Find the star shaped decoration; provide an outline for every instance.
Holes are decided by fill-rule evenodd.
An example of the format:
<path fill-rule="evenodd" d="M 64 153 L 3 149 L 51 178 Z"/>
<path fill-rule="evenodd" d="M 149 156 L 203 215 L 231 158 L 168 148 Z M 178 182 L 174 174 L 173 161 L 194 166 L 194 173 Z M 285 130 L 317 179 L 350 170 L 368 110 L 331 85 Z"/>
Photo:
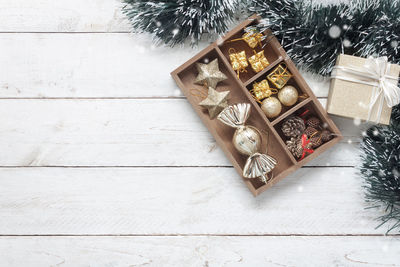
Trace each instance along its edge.
<path fill-rule="evenodd" d="M 213 88 L 217 88 L 216 87 L 218 83 L 219 82 L 227 79 L 227 76 L 219 70 L 218 62 L 218 58 L 216 58 L 208 64 L 198 63 L 196 63 L 196 67 L 199 73 L 195 80 L 195 84 L 205 85 Z"/>
<path fill-rule="evenodd" d="M 227 100 L 229 92 L 230 91 L 225 91 L 219 92 L 212 88 L 212 87 L 208 87 L 208 94 L 207 98 L 200 102 L 199 105 L 203 107 L 208 109 L 209 115 L 211 119 L 214 119 L 222 110 L 228 106 L 228 102 Z"/>

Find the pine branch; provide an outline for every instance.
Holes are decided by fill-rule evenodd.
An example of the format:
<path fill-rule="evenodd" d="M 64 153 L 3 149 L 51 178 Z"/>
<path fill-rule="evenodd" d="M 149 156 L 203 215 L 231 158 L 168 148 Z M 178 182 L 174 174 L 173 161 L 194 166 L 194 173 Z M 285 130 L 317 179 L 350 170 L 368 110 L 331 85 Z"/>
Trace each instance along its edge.
<path fill-rule="evenodd" d="M 235 13 L 239 7 L 240 0 L 166 0 L 155 1 L 133 0 L 123 0 L 126 4 L 122 10 L 127 16 L 131 22 L 133 29 L 139 32 L 147 32 L 154 35 L 154 40 L 156 44 L 164 43 L 172 47 L 178 44 L 182 44 L 189 38 L 192 46 L 197 44 L 203 34 L 225 34 L 228 24 L 232 22 Z"/>

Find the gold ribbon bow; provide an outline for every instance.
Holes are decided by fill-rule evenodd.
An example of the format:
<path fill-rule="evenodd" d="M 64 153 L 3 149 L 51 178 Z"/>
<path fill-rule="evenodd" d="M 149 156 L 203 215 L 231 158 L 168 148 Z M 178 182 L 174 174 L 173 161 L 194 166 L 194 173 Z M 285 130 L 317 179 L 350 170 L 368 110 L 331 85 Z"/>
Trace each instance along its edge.
<path fill-rule="evenodd" d="M 287 70 L 287 66 L 283 67 L 282 64 L 280 64 L 267 76 L 268 80 L 270 80 L 276 87 L 280 89 L 285 86 L 285 85 L 292 76 L 292 74 Z"/>
<path fill-rule="evenodd" d="M 229 55 L 231 63 L 233 70 L 237 71 L 237 75 L 239 79 L 239 73 L 242 72 L 247 72 L 246 68 L 248 65 L 247 59 L 246 56 L 245 51 L 243 51 L 236 53 L 235 49 L 234 48 L 230 48 L 228 52 L 229 52 Z"/>

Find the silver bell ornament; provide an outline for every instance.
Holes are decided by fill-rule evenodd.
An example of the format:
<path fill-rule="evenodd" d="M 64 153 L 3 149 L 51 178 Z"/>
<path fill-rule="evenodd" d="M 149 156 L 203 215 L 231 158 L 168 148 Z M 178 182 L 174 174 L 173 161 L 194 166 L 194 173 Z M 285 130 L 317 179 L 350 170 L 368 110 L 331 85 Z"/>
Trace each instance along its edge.
<path fill-rule="evenodd" d="M 244 125 L 250 114 L 251 106 L 247 103 L 240 103 L 226 107 L 218 116 L 218 120 L 231 127 L 236 128 L 236 130 L 233 136 L 233 143 L 236 149 L 242 154 L 249 156 L 243 170 L 243 176 L 246 178 L 258 178 L 266 184 L 269 179 L 267 175 L 275 166 L 277 162 L 274 158 L 268 155 L 260 153 L 262 144 L 262 136 L 258 129 L 252 126 L 248 126 Z"/>

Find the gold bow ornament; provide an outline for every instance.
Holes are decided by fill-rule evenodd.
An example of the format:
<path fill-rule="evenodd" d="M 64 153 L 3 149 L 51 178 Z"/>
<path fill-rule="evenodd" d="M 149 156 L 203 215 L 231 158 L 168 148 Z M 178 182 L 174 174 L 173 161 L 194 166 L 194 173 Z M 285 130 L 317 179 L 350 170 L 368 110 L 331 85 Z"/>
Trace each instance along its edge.
<path fill-rule="evenodd" d="M 229 56 L 232 67 L 237 73 L 238 79 L 239 77 L 239 73 L 242 72 L 247 72 L 246 67 L 248 67 L 248 64 L 246 54 L 244 50 L 240 52 L 236 53 L 235 49 L 234 48 L 230 48 L 229 51 Z"/>
<path fill-rule="evenodd" d="M 288 71 L 286 66 L 283 66 L 283 64 L 279 64 L 267 77 L 269 81 L 270 81 L 279 89 L 280 89 L 286 85 L 286 84 L 292 76 L 292 74 Z"/>
<path fill-rule="evenodd" d="M 257 53 L 258 52 L 254 51 L 254 55 L 250 57 L 249 58 L 248 60 L 250 64 L 254 71 L 258 73 L 259 72 L 261 71 L 270 64 L 266 57 L 264 55 L 264 51 L 261 51 Z"/>
<path fill-rule="evenodd" d="M 256 81 L 253 85 L 253 89 L 250 90 L 250 91 L 256 100 L 257 102 L 261 103 L 262 100 L 269 97 L 273 94 L 277 94 L 278 92 L 278 90 L 273 88 L 274 89 L 271 89 L 267 80 L 265 79 L 257 83 Z"/>

